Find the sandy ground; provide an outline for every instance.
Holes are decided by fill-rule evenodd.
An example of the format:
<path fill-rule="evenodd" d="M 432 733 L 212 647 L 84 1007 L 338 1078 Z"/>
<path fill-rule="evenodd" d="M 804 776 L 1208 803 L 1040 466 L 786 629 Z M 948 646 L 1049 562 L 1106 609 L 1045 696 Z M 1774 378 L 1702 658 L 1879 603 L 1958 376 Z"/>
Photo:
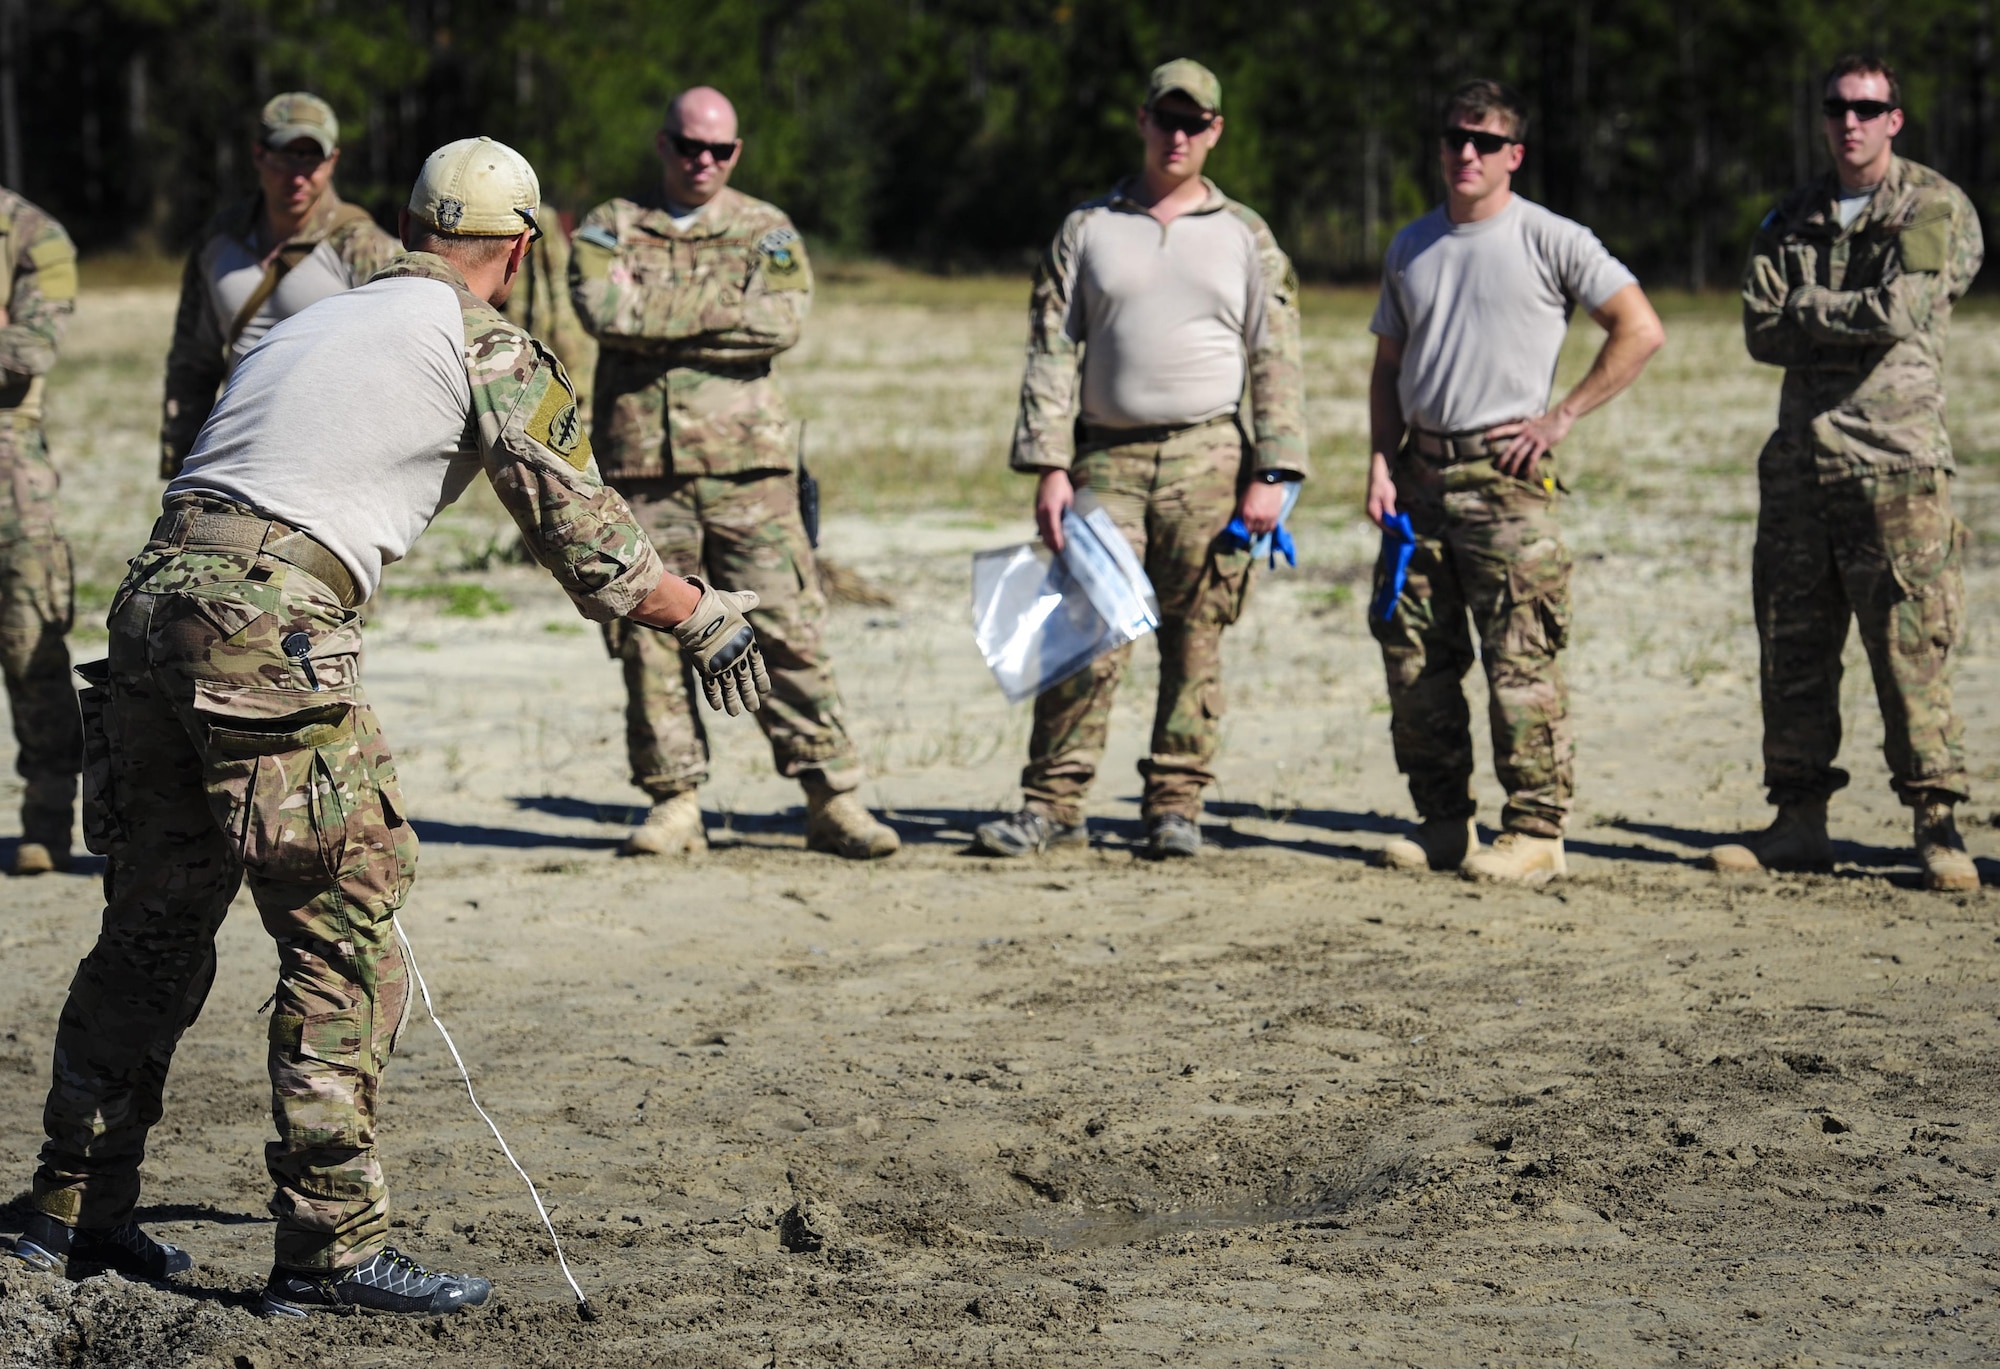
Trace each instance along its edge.
<path fill-rule="evenodd" d="M 1642 387 L 1582 433 L 1571 451 L 1580 798 L 1568 880 L 1528 893 L 1375 872 L 1366 861 L 1409 814 L 1389 751 L 1378 661 L 1358 615 L 1373 537 L 1329 497 L 1303 519 L 1304 566 L 1267 577 L 1228 643 L 1231 716 L 1202 860 L 1164 868 L 1135 860 L 1137 777 L 1155 673 L 1145 649 L 1121 699 L 1088 851 L 1017 864 L 967 856 L 968 827 L 1013 799 L 1027 716 L 1003 704 L 968 640 L 969 553 L 1026 536 L 1024 520 L 945 510 L 833 517 L 826 549 L 894 594 L 895 608 L 839 608 L 830 633 L 876 805 L 907 842 L 894 860 L 860 868 L 803 851 L 798 804 L 747 719 L 719 723 L 706 857 L 641 863 L 612 855 L 639 796 L 624 783 L 619 681 L 596 638 L 530 568 L 479 566 L 498 526 L 488 505 L 450 513 L 396 586 L 482 585 L 509 609 L 456 617 L 447 591 L 388 596 L 373 614 L 367 671 L 425 842 L 405 926 L 489 1107 L 544 1190 L 597 1320 L 579 1320 L 524 1192 L 466 1102 L 436 1031 L 415 1021 L 385 1084 L 383 1154 L 409 1249 L 496 1280 L 494 1306 L 450 1321 L 353 1318 L 267 1326 L 246 1310 L 268 1267 L 263 1003 L 275 959 L 246 903 L 224 928 L 216 990 L 179 1052 L 140 1215 L 200 1263 L 170 1291 L 101 1276 L 70 1283 L 0 1267 L 0 1364 L 79 1366 L 1025 1364 L 1854 1364 L 1999 1358 L 1994 1038 L 2000 953 L 1991 894 L 1942 898 L 1916 889 L 1863 670 L 1849 671 L 1851 787 L 1834 806 L 1843 864 L 1835 876 L 1718 881 L 1690 863 L 1725 834 L 1762 819 L 1747 571 L 1754 493 L 1749 474 L 1776 380 L 1743 364 L 1726 310 L 1671 316 L 1674 344 Z M 149 411 L 168 300 L 90 297 L 70 356 L 85 400 L 57 410 L 79 550 L 100 596 L 150 518 Z M 61 995 L 94 930 L 98 888 L 91 871 L 0 885 L 0 1160 L 26 1188 Z M 976 304 L 931 320 L 979 425 L 1005 410 L 1019 340 L 1016 309 Z M 1356 306 L 1335 301 L 1316 314 L 1314 420 L 1338 485 L 1360 424 Z M 1976 776 L 2000 776 L 1993 554 L 1981 541 L 1959 682 Z M 2000 356 L 2000 321 L 1961 323 L 1957 428 L 1968 452 L 2000 447 L 1981 397 Z M 869 394 L 831 345 L 801 358 L 796 385 L 821 416 Z M 815 329 L 866 354 L 879 308 L 834 300 Z M 1993 468 L 1973 459 L 1959 494 L 1973 526 L 1992 526 Z M 1986 801 L 1967 808 L 1969 841 L 1992 876 L 2000 843 Z M 1499 804 L 1481 749 L 1485 816 Z"/>

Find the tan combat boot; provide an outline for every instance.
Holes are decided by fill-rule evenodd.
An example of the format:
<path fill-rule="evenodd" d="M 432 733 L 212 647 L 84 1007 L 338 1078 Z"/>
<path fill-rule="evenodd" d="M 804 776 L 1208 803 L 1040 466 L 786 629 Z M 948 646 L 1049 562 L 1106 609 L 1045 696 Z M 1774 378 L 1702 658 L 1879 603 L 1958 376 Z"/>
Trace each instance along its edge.
<path fill-rule="evenodd" d="M 1765 870 L 1792 872 L 1831 872 L 1835 860 L 1827 828 L 1827 800 L 1821 799 L 1781 804 L 1771 826 L 1742 843 L 1727 844 L 1713 849 L 1701 862 L 1702 868 L 1723 873 L 1753 873 Z"/>
<path fill-rule="evenodd" d="M 1432 819 L 1424 821 L 1415 832 L 1394 838 L 1378 853 L 1377 864 L 1385 868 L 1409 871 L 1437 870 L 1441 871 L 1458 869 L 1469 855 L 1482 849 L 1477 834 L 1476 817 L 1462 819 Z"/>
<path fill-rule="evenodd" d="M 1469 855 L 1460 867 L 1461 877 L 1478 882 L 1497 882 L 1538 885 L 1567 873 L 1563 842 L 1560 837 L 1547 838 L 1516 831 L 1506 831 L 1499 835 L 1492 846 Z"/>
<path fill-rule="evenodd" d="M 17 847 L 11 872 L 16 877 L 34 876 L 53 872 L 60 867 L 56 856 L 46 844 L 30 841 L 21 841 Z M 61 862 L 62 868 L 67 868 L 67 859 Z"/>
<path fill-rule="evenodd" d="M 1974 861 L 1966 851 L 1956 827 L 1952 805 L 1946 802 L 1928 801 L 1915 807 L 1914 838 L 1919 862 L 1923 868 L 1925 888 L 1936 891 L 1969 892 L 1980 888 L 1980 876 Z"/>
<path fill-rule="evenodd" d="M 627 856 L 646 856 L 702 852 L 708 849 L 697 790 L 689 789 L 655 801 L 642 825 L 633 831 L 621 849 L 621 854 Z"/>
<path fill-rule="evenodd" d="M 890 856 L 900 849 L 900 840 L 894 831 L 874 818 L 854 791 L 831 792 L 815 785 L 807 787 L 808 813 L 806 832 L 808 848 L 854 860 L 867 860 Z"/>

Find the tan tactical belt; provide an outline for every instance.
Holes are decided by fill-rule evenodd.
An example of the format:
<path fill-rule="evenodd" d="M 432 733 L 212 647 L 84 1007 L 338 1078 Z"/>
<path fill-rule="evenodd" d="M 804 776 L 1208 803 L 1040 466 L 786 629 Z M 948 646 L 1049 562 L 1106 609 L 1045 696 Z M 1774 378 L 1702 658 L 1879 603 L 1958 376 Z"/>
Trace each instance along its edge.
<path fill-rule="evenodd" d="M 177 500 L 152 528 L 151 543 L 170 545 L 183 552 L 222 551 L 267 555 L 290 564 L 321 582 L 345 607 L 353 608 L 360 602 L 357 589 L 347 568 L 334 554 L 305 533 L 277 520 L 269 520 L 198 502 Z"/>
<path fill-rule="evenodd" d="M 1481 431 L 1452 434 L 1438 433 L 1412 427 L 1406 440 L 1409 448 L 1433 463 L 1447 466 L 1498 456 L 1512 439 L 1491 440 Z"/>
<path fill-rule="evenodd" d="M 1113 428 L 1101 426 L 1078 420 L 1078 432 L 1084 442 L 1094 447 L 1102 447 L 1160 443 L 1182 434 L 1210 427 L 1236 424 L 1237 416 L 1232 412 L 1212 419 L 1190 424 L 1161 425 L 1137 428 Z"/>

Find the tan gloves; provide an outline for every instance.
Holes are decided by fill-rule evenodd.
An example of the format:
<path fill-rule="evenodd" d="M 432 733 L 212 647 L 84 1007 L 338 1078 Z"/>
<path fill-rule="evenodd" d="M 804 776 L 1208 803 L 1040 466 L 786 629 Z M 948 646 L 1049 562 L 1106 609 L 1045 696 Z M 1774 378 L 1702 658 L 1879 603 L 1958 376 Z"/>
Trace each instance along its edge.
<path fill-rule="evenodd" d="M 756 711 L 771 687 L 754 632 L 743 616 L 759 604 L 755 592 L 720 592 L 698 577 L 686 577 L 702 594 L 691 616 L 670 630 L 698 670 L 710 706 L 734 716 L 746 710 Z"/>

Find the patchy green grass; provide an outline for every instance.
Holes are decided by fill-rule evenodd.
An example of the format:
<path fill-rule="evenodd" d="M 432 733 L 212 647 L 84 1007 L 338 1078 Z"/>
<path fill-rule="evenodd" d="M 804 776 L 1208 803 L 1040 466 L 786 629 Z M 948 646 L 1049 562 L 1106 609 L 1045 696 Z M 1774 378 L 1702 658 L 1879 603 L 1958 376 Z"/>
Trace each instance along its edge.
<path fill-rule="evenodd" d="M 511 612 L 512 604 L 485 585 L 467 582 L 440 582 L 411 585 L 389 585 L 384 592 L 391 598 L 434 603 L 444 616 L 474 619 Z"/>

